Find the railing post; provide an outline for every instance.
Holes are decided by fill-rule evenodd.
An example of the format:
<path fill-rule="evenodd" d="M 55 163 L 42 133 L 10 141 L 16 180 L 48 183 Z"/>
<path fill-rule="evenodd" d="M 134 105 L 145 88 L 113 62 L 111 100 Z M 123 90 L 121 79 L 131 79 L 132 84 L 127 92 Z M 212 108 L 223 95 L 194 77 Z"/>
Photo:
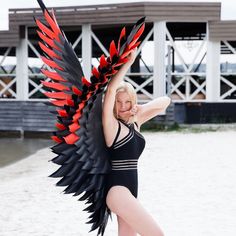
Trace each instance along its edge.
<path fill-rule="evenodd" d="M 167 70 L 167 96 L 170 97 L 171 97 L 171 78 L 172 80 L 171 69 L 173 68 L 170 68 L 174 65 L 171 65 L 171 56 L 173 56 L 172 53 L 173 53 L 170 45 L 168 45 L 167 49 L 168 51 L 168 55 L 167 53 L 168 57 Z"/>
<path fill-rule="evenodd" d="M 209 39 L 209 31 L 207 28 L 207 51 L 206 70 L 206 101 L 212 102 L 214 101 L 218 101 L 220 97 L 220 54 L 221 48 L 220 41 L 213 41 Z"/>
<path fill-rule="evenodd" d="M 90 78 L 91 72 L 91 68 L 92 50 L 92 44 L 91 29 L 91 25 L 89 24 L 86 24 L 82 25 L 82 61 L 84 74 L 87 80 L 91 79 Z"/>
<path fill-rule="evenodd" d="M 153 96 L 154 98 L 167 95 L 166 94 L 166 77 L 165 58 L 166 38 L 166 22 L 163 21 L 159 22 L 154 22 L 154 62 L 153 77 L 154 75 L 153 84 Z"/>
<path fill-rule="evenodd" d="M 26 26 L 21 26 L 20 29 L 20 39 L 17 47 L 16 48 L 16 61 L 17 59 L 16 68 L 16 99 L 19 100 L 27 100 L 28 98 L 29 87 L 28 78 L 28 42 L 27 44 L 28 38 L 28 31 Z"/>

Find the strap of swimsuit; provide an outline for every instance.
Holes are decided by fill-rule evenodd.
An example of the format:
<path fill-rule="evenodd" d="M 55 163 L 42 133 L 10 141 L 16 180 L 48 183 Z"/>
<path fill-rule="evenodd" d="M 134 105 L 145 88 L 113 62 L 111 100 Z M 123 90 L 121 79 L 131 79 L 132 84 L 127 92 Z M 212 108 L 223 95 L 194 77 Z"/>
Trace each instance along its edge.
<path fill-rule="evenodd" d="M 130 123 L 130 125 L 124 122 L 123 120 L 119 119 L 117 120 L 123 123 L 121 124 L 123 124 L 127 127 L 129 128 L 131 124 L 132 126 L 133 123 Z M 134 122 L 135 126 L 136 125 L 139 130 L 139 128 L 137 122 Z"/>
<path fill-rule="evenodd" d="M 121 127 L 119 119 L 118 122 L 118 129 L 114 140 L 111 146 L 111 147 L 115 144 L 120 133 Z"/>
<path fill-rule="evenodd" d="M 129 128 L 130 127 L 129 124 L 125 123 L 123 120 L 119 119 L 119 121 L 127 127 Z"/>
<path fill-rule="evenodd" d="M 137 122 L 134 122 L 134 123 L 137 127 L 138 128 L 139 128 Z"/>

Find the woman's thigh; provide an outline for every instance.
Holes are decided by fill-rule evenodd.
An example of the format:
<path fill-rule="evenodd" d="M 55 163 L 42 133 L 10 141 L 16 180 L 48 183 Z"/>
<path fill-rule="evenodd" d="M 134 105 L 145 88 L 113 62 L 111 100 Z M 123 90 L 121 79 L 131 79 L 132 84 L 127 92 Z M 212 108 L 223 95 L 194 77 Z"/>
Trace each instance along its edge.
<path fill-rule="evenodd" d="M 163 234 L 161 230 L 158 225 L 152 217 L 142 206 L 139 202 L 131 193 L 126 187 L 122 186 L 113 186 L 109 191 L 107 195 L 107 199 L 106 199 L 108 207 L 116 214 L 119 216 L 130 225 L 133 229 L 135 231 L 143 236 L 163 236 Z"/>
<path fill-rule="evenodd" d="M 137 236 L 137 234 L 131 226 L 119 216 L 117 214 L 118 228 L 118 236 Z"/>

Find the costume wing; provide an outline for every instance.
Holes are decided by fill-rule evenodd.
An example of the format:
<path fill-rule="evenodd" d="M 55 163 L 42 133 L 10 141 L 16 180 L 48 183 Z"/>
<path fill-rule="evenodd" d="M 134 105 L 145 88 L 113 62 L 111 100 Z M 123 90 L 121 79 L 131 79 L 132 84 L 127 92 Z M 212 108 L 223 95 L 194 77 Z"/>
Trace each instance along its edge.
<path fill-rule="evenodd" d="M 106 58 L 103 54 L 100 58 L 100 65 L 96 68 L 92 68 L 92 75 L 89 81 L 85 78 L 79 61 L 71 45 L 58 25 L 53 11 L 49 12 L 42 1 L 37 0 L 43 12 L 46 23 L 42 23 L 39 19 L 35 19 L 39 29 L 37 32 L 41 40 L 39 45 L 44 53 L 42 60 L 50 69 L 43 69 L 42 73 L 48 78 L 42 82 L 43 86 L 50 91 L 43 93 L 50 99 L 46 104 L 53 108 L 52 113 L 57 115 L 56 130 L 51 137 L 56 143 L 51 149 L 57 156 L 50 160 L 54 163 L 60 165 L 60 168 L 48 177 L 62 178 L 55 184 L 58 186 L 65 186 L 64 194 L 74 193 L 73 196 L 81 195 L 78 200 L 85 201 L 88 206 L 84 210 L 90 213 L 90 220 L 86 223 L 92 223 L 91 231 L 98 229 L 98 235 L 103 235 L 110 212 L 106 205 L 105 179 L 111 168 L 102 128 L 102 97 L 104 90 L 112 75 L 114 75 L 122 64 L 127 62 L 127 56 L 131 50 L 139 45 L 138 40 L 144 30 L 144 18 L 141 18 L 133 27 L 129 35 L 127 37 L 125 28 L 122 29 L 117 47 L 113 40 L 110 45 L 110 56 Z"/>

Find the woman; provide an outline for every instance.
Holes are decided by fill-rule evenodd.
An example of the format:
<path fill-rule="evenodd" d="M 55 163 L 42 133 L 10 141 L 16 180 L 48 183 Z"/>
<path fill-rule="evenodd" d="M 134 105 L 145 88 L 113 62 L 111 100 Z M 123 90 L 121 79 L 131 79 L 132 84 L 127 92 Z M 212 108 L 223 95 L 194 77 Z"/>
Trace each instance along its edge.
<path fill-rule="evenodd" d="M 138 181 L 137 174 L 137 161 L 143 150 L 145 145 L 144 137 L 138 132 L 142 124 L 166 110 L 171 100 L 169 97 L 160 97 L 143 105 L 137 105 L 135 92 L 131 85 L 123 82 L 123 78 L 135 59 L 136 51 L 133 50 L 128 57 L 128 62 L 124 64 L 110 82 L 108 86 L 104 99 L 102 120 L 104 133 L 106 144 L 109 150 L 111 159 L 112 170 L 108 177 L 106 203 L 109 209 L 117 215 L 118 225 L 118 232 L 119 236 L 136 236 L 138 232 L 142 236 L 164 236 L 158 225 L 140 204 L 137 198 L 137 185 Z"/>

